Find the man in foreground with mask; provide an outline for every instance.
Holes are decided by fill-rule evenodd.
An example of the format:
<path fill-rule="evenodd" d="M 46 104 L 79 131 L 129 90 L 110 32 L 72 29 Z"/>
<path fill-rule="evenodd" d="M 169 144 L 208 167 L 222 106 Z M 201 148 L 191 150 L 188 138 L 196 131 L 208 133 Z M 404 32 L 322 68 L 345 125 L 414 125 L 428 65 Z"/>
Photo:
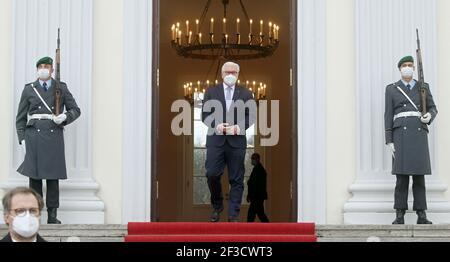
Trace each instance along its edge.
<path fill-rule="evenodd" d="M 396 176 L 397 180 L 395 190 L 395 200 L 394 209 L 396 209 L 396 218 L 392 224 L 404 224 L 404 216 L 408 208 L 408 194 L 410 175 L 413 179 L 413 190 L 414 202 L 413 209 L 418 215 L 417 224 L 433 224 L 426 217 L 427 204 L 426 197 L 425 175 L 431 175 L 431 168 L 428 144 L 428 127 L 433 121 L 438 113 L 429 88 L 429 85 L 425 83 L 425 87 L 427 95 L 426 103 L 427 107 L 425 116 L 421 114 L 420 91 L 421 83 L 413 79 L 415 67 L 413 56 L 408 56 L 401 59 L 398 64 L 402 79 L 396 83 L 387 86 L 385 95 L 385 133 L 386 143 L 391 151 L 393 158 L 392 174 Z"/>
<path fill-rule="evenodd" d="M 256 103 L 254 103 L 253 94 L 248 90 L 242 87 L 236 85 L 240 70 L 239 65 L 231 62 L 226 62 L 222 68 L 222 76 L 224 83 L 208 89 L 205 94 L 202 111 L 202 120 L 209 128 L 206 145 L 207 149 L 207 155 L 205 164 L 213 211 L 210 217 L 210 222 L 218 222 L 220 219 L 220 213 L 224 210 L 221 180 L 225 166 L 227 166 L 230 187 L 228 221 L 231 222 L 238 222 L 244 187 L 244 180 L 245 168 L 244 164 L 247 145 L 246 131 L 254 122 L 254 116 L 253 112 L 256 112 Z M 236 102 L 241 102 L 253 105 L 253 109 L 238 110 Z M 215 104 L 217 107 L 214 112 L 207 110 L 208 105 Z M 211 116 L 214 116 L 211 122 Z"/>
<path fill-rule="evenodd" d="M 65 83 L 59 82 L 60 92 L 60 105 L 59 112 L 64 112 L 64 107 L 67 112 L 55 115 L 56 110 L 55 95 L 57 82 L 52 78 L 53 68 L 53 60 L 49 57 L 44 57 L 36 63 L 38 78 L 35 82 L 26 85 L 23 91 L 19 105 L 16 120 L 16 126 L 19 142 L 25 152 L 25 157 L 24 161 L 17 171 L 23 175 L 29 177 L 29 186 L 43 197 L 42 188 L 42 180 L 45 179 L 47 184 L 46 203 L 48 214 L 48 224 L 62 224 L 57 218 L 57 208 L 59 208 L 59 179 L 67 179 L 64 145 L 64 127 L 77 119 L 80 115 L 80 109 Z"/>
<path fill-rule="evenodd" d="M 48 242 L 38 235 L 39 225 L 39 221 L 44 204 L 42 197 L 33 190 L 25 187 L 19 187 L 9 191 L 2 199 L 4 215 L 4 220 L 9 229 L 9 233 L 0 242 Z"/>

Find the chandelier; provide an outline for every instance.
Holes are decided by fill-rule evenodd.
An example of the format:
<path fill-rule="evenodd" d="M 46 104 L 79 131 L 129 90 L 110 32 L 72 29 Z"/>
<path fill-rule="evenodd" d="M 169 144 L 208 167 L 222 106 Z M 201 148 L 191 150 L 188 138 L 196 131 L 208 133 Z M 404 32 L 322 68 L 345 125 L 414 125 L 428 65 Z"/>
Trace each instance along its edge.
<path fill-rule="evenodd" d="M 207 80 L 207 81 L 188 82 L 184 83 L 183 82 L 184 97 L 190 104 L 201 105 L 204 97 L 204 95 L 207 89 L 219 83 L 218 80 L 212 81 Z M 261 100 L 266 100 L 266 94 L 267 84 L 262 82 L 252 81 L 242 81 L 238 80 L 237 85 L 242 86 L 248 89 L 252 93 L 254 98 L 257 102 Z"/>
<path fill-rule="evenodd" d="M 208 0 L 199 19 L 185 21 L 185 25 L 178 22 L 172 25 L 171 31 L 172 35 L 171 45 L 176 51 L 178 55 L 187 58 L 213 60 L 222 59 L 235 61 L 240 60 L 256 59 L 271 56 L 279 46 L 279 33 L 280 27 L 270 21 L 265 24 L 264 20 L 257 21 L 249 18 L 247 11 L 244 5 L 243 0 L 239 0 L 242 11 L 245 17 L 243 21 L 238 17 L 234 18 L 229 18 L 227 14 L 227 7 L 230 0 L 222 0 L 224 8 L 224 14 L 222 18 L 218 19 L 213 17 L 207 20 L 207 14 L 211 4 L 212 0 Z M 244 22 L 248 26 L 248 30 L 242 30 Z M 209 22 L 209 30 L 205 27 Z M 230 30 L 233 26 L 234 30 Z"/>

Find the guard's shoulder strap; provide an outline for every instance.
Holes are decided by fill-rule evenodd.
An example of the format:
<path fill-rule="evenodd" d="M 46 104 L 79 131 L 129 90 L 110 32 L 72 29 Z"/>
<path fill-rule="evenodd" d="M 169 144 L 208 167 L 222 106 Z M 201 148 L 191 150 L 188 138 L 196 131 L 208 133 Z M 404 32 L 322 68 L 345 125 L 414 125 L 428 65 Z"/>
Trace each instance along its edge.
<path fill-rule="evenodd" d="M 396 85 L 397 89 L 404 95 L 413 106 L 418 112 L 419 110 L 418 108 L 409 96 L 403 91 L 399 85 Z"/>
<path fill-rule="evenodd" d="M 39 93 L 35 87 L 33 83 L 32 82 L 31 86 L 37 95 L 40 99 L 41 101 L 44 105 L 50 112 L 52 115 L 53 113 L 49 106 L 48 105 Z"/>

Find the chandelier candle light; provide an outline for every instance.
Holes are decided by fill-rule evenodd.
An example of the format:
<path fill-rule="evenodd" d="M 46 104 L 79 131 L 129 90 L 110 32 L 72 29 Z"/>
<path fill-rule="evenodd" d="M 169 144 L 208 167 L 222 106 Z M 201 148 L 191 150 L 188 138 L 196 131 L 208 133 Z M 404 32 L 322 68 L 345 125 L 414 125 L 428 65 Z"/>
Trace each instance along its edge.
<path fill-rule="evenodd" d="M 190 26 L 190 20 L 186 20 L 186 29 L 184 32 L 180 26 L 179 22 L 172 25 L 171 29 L 172 33 L 172 38 L 171 45 L 176 51 L 178 55 L 188 58 L 199 59 L 216 60 L 220 58 L 227 60 L 242 60 L 262 58 L 271 56 L 279 46 L 279 36 L 280 26 L 270 21 L 265 23 L 263 19 L 260 20 L 260 30 L 255 33 L 259 35 L 254 35 L 253 29 L 253 24 L 254 20 L 249 18 L 242 0 L 240 1 L 242 10 L 246 19 L 242 20 L 238 17 L 230 20 L 227 16 L 227 6 L 230 0 L 222 0 L 224 7 L 224 16 L 218 20 L 213 17 L 210 18 L 209 33 L 209 39 L 201 39 L 205 32 L 202 30 L 210 4 L 213 0 L 209 0 L 200 18 L 191 20 L 195 22 L 195 33 Z M 243 22 L 248 25 L 248 41 L 242 41 L 241 35 L 246 31 L 242 26 Z M 219 21 L 219 29 L 222 21 L 222 30 L 216 30 L 215 23 Z M 229 31 L 230 28 L 235 28 L 235 32 Z M 235 27 L 230 25 L 235 23 Z"/>
<path fill-rule="evenodd" d="M 216 79 L 214 82 L 207 80 L 208 81 L 187 82 L 183 84 L 184 98 L 192 104 L 197 103 L 201 103 L 204 97 L 206 90 L 214 85 L 216 85 L 220 82 Z M 257 102 L 261 100 L 265 100 L 267 96 L 266 95 L 267 84 L 262 82 L 252 81 L 243 81 L 241 85 L 241 80 L 238 80 L 237 85 L 241 86 L 248 89 L 252 93 L 254 98 Z"/>

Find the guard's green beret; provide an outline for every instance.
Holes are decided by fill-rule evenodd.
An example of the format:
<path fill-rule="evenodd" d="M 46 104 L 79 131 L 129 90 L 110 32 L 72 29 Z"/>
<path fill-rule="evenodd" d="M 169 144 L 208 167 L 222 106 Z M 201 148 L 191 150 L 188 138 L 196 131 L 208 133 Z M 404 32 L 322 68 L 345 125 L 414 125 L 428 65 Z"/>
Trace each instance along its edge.
<path fill-rule="evenodd" d="M 36 62 L 36 67 L 38 67 L 43 64 L 53 65 L 53 59 L 49 57 L 44 57 L 40 59 L 39 59 L 37 63 Z"/>
<path fill-rule="evenodd" d="M 414 63 L 414 58 L 411 56 L 406 56 L 404 57 L 400 60 L 398 64 L 398 68 L 400 68 L 402 65 L 403 64 L 407 62 L 411 62 Z"/>

